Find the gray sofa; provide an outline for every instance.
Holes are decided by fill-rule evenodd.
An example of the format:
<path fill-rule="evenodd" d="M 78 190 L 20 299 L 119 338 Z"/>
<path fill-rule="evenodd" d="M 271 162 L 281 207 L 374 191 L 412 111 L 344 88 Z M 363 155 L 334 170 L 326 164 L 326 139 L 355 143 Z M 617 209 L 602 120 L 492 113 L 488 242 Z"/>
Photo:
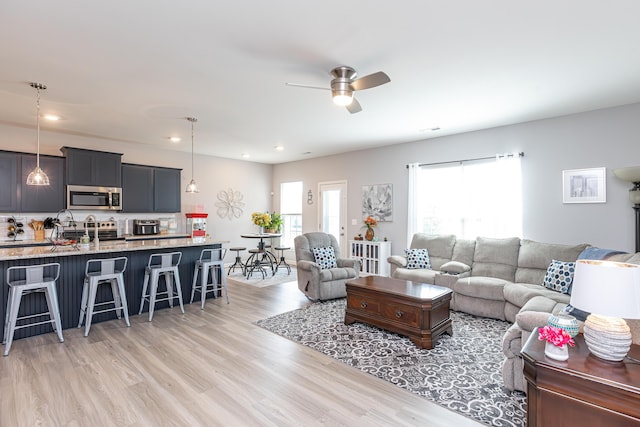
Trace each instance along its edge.
<path fill-rule="evenodd" d="M 405 256 L 394 255 L 388 258 L 392 268 L 392 277 L 450 287 L 453 291 L 451 309 L 475 315 L 509 321 L 513 324 L 503 337 L 503 351 L 505 358 L 503 366 L 503 382 L 509 390 L 527 391 L 522 370 L 523 361 L 519 352 L 535 327 L 545 326 L 550 313 L 556 314 L 569 304 L 570 296 L 542 286 L 547 269 L 552 260 L 574 262 L 589 244 L 569 245 L 551 244 L 516 238 L 499 239 L 479 237 L 475 240 L 456 239 L 454 235 L 434 236 L 419 233 L 413 236 L 410 249 L 424 248 L 428 250 L 432 269 L 408 269 Z M 610 260 L 640 264 L 640 253 L 612 255 Z"/>

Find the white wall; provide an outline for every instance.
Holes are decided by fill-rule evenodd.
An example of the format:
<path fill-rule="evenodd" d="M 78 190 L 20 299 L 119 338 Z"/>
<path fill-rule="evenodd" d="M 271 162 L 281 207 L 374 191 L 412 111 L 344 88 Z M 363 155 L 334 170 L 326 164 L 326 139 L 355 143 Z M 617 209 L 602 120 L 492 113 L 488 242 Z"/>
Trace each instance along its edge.
<path fill-rule="evenodd" d="M 258 228 L 251 221 L 251 212 L 271 210 L 272 193 L 272 166 L 264 164 L 206 156 L 195 155 L 194 176 L 201 192 L 194 194 L 182 193 L 182 214 L 195 211 L 197 205 L 202 205 L 203 211 L 209 213 L 208 229 L 214 238 L 231 242 L 229 246 L 240 245 L 248 246 L 256 243 L 241 238 L 240 233 L 257 232 Z M 147 145 L 119 142 L 81 136 L 72 136 L 51 132 L 41 131 L 41 153 L 61 156 L 60 147 L 67 146 L 112 152 L 123 153 L 122 162 L 167 167 L 182 168 L 182 188 L 184 189 L 191 178 L 191 152 L 179 152 L 160 149 Z M 35 153 L 36 147 L 34 130 L 0 124 L 0 149 L 5 150 Z M 240 218 L 224 219 L 217 215 L 217 196 L 220 191 L 229 189 L 238 190 L 244 195 L 244 213 Z M 117 219 L 132 218 L 166 217 L 170 215 L 160 214 L 145 215 L 101 213 L 97 215 L 99 220 L 106 219 L 113 215 Z M 184 225 L 184 215 L 176 215 L 180 222 Z M 46 216 L 41 214 L 33 215 Z"/>
<path fill-rule="evenodd" d="M 317 202 L 317 182 L 341 179 L 348 180 L 348 235 L 350 239 L 362 231 L 361 190 L 363 185 L 393 183 L 394 196 L 394 221 L 379 224 L 375 234 L 380 238 L 387 236 L 391 240 L 394 253 L 401 253 L 406 246 L 407 164 L 413 162 L 428 163 L 489 156 L 499 153 L 524 151 L 525 156 L 522 160 L 523 178 L 523 237 L 539 241 L 567 244 L 588 243 L 598 246 L 629 251 L 634 251 L 634 213 L 628 200 L 628 191 L 632 184 L 618 180 L 612 173 L 614 168 L 640 165 L 640 104 L 618 107 L 556 118 L 491 129 L 321 158 L 282 164 L 274 166 L 273 187 L 277 189 L 281 181 L 304 181 L 304 200 L 308 189 L 312 190 Z M 606 189 L 608 202 L 602 204 L 562 204 L 562 170 L 587 168 L 607 167 Z M 317 203 L 303 207 L 303 227 L 305 232 L 317 230 Z M 351 226 L 351 219 L 358 219 L 358 226 Z"/>

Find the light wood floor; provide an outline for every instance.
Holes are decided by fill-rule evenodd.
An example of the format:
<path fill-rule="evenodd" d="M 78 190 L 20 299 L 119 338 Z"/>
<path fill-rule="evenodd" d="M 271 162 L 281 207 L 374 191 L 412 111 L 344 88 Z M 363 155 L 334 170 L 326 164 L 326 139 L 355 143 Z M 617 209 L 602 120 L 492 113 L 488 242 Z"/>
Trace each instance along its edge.
<path fill-rule="evenodd" d="M 223 299 L 208 300 L 203 312 L 198 304 L 185 305 L 185 316 L 175 309 L 157 311 L 152 322 L 148 322 L 145 314 L 131 316 L 131 328 L 116 320 L 92 325 L 89 337 L 85 338 L 81 329 L 64 330 L 65 342 L 59 344 L 54 333 L 15 341 L 9 355 L 0 359 L 0 426 L 208 426 L 223 425 L 246 426 L 312 426 L 317 425 L 344 426 L 475 426 L 482 425 L 438 406 L 384 381 L 257 327 L 251 322 L 309 304 L 292 282 L 265 288 L 256 288 L 249 285 L 229 283 L 231 304 L 227 305 Z"/>

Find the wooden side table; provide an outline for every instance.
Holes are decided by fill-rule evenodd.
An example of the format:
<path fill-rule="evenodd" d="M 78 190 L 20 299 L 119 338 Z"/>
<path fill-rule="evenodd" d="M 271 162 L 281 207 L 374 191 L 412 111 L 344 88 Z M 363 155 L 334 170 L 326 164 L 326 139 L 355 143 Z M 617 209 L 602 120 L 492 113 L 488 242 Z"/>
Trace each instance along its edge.
<path fill-rule="evenodd" d="M 582 427 L 597 426 L 618 427 L 640 426 L 640 364 L 629 361 L 621 362 L 608 362 L 591 355 L 580 333 L 575 339 L 576 347 L 569 347 L 569 359 L 563 363 L 544 356 L 544 342 L 537 339 L 538 333 L 536 328 L 521 351 L 524 362 L 524 373 L 527 383 L 527 427 L 542 426 L 578 426 Z M 628 355 L 636 359 L 640 359 L 640 346 L 633 345 Z"/>

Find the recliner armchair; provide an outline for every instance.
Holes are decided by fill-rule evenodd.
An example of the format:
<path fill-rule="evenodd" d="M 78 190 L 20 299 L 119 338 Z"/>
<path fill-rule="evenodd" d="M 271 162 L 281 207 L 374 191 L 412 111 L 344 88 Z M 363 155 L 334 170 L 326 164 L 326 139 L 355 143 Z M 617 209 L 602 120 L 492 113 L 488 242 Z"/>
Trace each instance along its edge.
<path fill-rule="evenodd" d="M 321 232 L 312 232 L 297 236 L 294 240 L 297 270 L 298 288 L 311 300 L 318 300 L 322 301 L 346 296 L 345 282 L 351 279 L 358 278 L 360 267 L 359 260 L 340 257 L 340 250 L 336 238 L 332 235 Z M 337 268 L 322 269 L 320 265 L 315 262 L 313 248 L 326 248 L 333 246 L 336 258 Z"/>

